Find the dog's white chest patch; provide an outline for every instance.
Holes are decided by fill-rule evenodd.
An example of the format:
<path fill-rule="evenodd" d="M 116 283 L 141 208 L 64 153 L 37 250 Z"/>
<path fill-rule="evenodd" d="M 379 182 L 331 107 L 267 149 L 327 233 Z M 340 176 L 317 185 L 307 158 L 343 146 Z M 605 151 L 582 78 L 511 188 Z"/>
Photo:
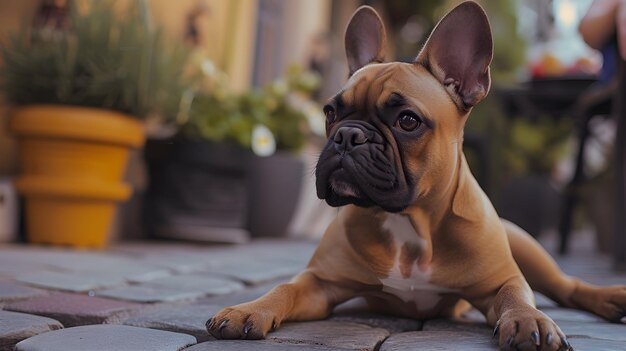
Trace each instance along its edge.
<path fill-rule="evenodd" d="M 430 283 L 432 275 L 432 267 L 420 268 L 418 264 L 418 259 L 427 248 L 428 242 L 418 235 L 407 216 L 398 214 L 388 214 L 382 228 L 387 230 L 391 235 L 395 248 L 396 255 L 393 266 L 386 278 L 379 279 L 383 286 L 383 291 L 393 295 L 405 302 L 413 302 L 418 310 L 424 311 L 434 308 L 441 299 L 443 293 L 455 292 L 455 290 L 436 286 Z"/>

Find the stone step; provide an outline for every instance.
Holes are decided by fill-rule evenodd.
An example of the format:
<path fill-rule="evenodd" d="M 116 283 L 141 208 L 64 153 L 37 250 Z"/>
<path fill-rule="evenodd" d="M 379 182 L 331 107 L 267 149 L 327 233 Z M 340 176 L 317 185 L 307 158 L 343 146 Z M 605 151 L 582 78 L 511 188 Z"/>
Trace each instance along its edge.
<path fill-rule="evenodd" d="M 177 351 L 189 346 L 196 344 L 196 339 L 190 335 L 137 327 L 117 325 L 89 325 L 64 329 L 38 335 L 22 341 L 16 345 L 15 351 L 109 351 L 113 350 L 120 351 Z"/>

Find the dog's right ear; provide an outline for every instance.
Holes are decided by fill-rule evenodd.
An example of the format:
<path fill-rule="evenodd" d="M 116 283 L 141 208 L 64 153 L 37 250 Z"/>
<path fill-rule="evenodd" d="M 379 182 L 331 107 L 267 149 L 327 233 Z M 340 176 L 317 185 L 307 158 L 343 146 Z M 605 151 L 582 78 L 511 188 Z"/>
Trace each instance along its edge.
<path fill-rule="evenodd" d="M 360 6 L 353 15 L 347 27 L 345 35 L 345 46 L 349 69 L 350 76 L 363 66 L 373 62 L 382 63 L 385 57 L 386 35 L 383 23 L 377 12 L 372 7 L 366 6 Z"/>

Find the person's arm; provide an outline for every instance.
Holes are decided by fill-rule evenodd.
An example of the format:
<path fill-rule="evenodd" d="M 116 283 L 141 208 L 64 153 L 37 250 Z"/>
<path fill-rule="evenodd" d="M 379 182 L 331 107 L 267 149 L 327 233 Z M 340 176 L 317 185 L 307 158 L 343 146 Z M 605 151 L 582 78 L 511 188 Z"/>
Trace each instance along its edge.
<path fill-rule="evenodd" d="M 579 25 L 579 30 L 585 42 L 594 49 L 601 49 L 616 32 L 619 52 L 621 57 L 626 60 L 626 0 L 594 0 L 587 13 L 582 19 Z"/>
<path fill-rule="evenodd" d="M 584 41 L 591 47 L 598 50 L 603 46 L 616 31 L 616 18 L 618 15 L 621 0 L 594 0 L 588 11 L 579 23 L 579 31 Z"/>

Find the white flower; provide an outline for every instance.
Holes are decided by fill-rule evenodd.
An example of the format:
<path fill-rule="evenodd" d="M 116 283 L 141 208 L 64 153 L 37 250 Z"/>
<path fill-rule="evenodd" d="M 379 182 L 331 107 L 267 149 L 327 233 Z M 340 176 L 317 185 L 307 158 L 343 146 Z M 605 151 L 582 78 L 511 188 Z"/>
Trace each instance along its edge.
<path fill-rule="evenodd" d="M 209 77 L 212 77 L 217 74 L 217 70 L 214 64 L 211 60 L 207 59 L 204 59 L 201 64 L 201 69 L 204 74 Z"/>
<path fill-rule="evenodd" d="M 310 128 L 312 132 L 319 136 L 325 137 L 326 133 L 325 116 L 323 112 L 318 105 L 312 102 L 308 102 L 304 107 L 303 112 L 307 119 Z"/>
<path fill-rule="evenodd" d="M 258 124 L 253 128 L 252 135 L 252 149 L 255 154 L 259 156 L 264 157 L 271 156 L 276 150 L 276 142 L 274 136 L 270 130 L 266 126 Z"/>
<path fill-rule="evenodd" d="M 273 82 L 271 86 L 274 92 L 279 95 L 284 95 L 288 93 L 288 91 L 289 87 L 287 83 L 284 79 L 280 79 Z"/>
<path fill-rule="evenodd" d="M 317 135 L 324 137 L 326 132 L 325 121 L 325 116 L 319 105 L 299 94 L 291 93 L 287 95 L 287 102 L 291 108 L 303 113 L 306 118 L 311 131 Z"/>

